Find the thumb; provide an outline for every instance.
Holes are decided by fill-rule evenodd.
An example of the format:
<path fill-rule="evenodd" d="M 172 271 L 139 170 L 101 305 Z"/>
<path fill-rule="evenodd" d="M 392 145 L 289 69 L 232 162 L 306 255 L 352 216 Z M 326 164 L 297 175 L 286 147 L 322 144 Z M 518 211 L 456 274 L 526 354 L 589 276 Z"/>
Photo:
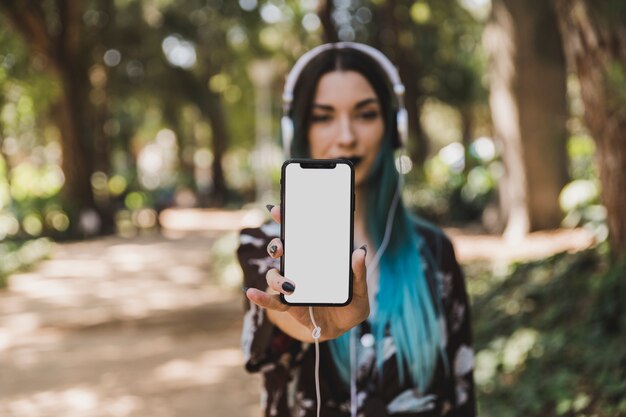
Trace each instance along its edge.
<path fill-rule="evenodd" d="M 365 261 L 367 250 L 367 245 L 363 245 L 363 246 L 353 252 L 351 261 L 354 278 L 354 285 L 353 290 L 355 295 L 359 296 L 363 296 L 367 297 L 367 271 Z"/>

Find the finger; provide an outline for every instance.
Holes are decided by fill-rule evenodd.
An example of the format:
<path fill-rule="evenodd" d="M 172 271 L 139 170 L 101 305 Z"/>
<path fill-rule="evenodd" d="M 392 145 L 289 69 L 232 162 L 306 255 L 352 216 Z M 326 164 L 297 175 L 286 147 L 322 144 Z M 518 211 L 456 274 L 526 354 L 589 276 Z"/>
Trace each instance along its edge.
<path fill-rule="evenodd" d="M 295 283 L 292 281 L 284 277 L 275 269 L 270 269 L 266 275 L 266 279 L 268 286 L 273 290 L 285 294 L 291 294 L 295 289 Z"/>
<path fill-rule="evenodd" d="M 281 212 L 280 205 L 269 205 L 269 203 L 266 207 L 270 213 L 273 220 L 280 224 L 281 222 Z"/>
<path fill-rule="evenodd" d="M 260 290 L 253 288 L 249 288 L 246 292 L 246 296 L 250 301 L 259 306 L 264 308 L 279 311 L 285 311 L 289 309 L 288 305 L 282 303 L 278 295 L 272 295 Z"/>
<path fill-rule="evenodd" d="M 275 259 L 281 257 L 283 254 L 283 246 L 280 238 L 275 238 L 271 240 L 267 246 L 267 251 L 270 256 Z"/>
<path fill-rule="evenodd" d="M 367 252 L 367 247 L 368 246 L 364 245 L 353 252 L 352 257 L 352 267 L 354 278 L 354 286 L 353 288 L 355 295 L 362 296 L 367 296 L 367 271 L 365 263 L 365 260 Z"/>

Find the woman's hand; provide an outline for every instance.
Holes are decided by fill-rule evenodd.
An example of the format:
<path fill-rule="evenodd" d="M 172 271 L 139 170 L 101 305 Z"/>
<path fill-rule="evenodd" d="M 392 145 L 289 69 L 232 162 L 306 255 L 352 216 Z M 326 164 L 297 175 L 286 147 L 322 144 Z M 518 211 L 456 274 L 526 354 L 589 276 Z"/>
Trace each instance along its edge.
<path fill-rule="evenodd" d="M 295 284 L 290 280 L 284 277 L 276 269 L 272 269 L 267 272 L 266 277 L 269 289 L 265 292 L 254 288 L 247 289 L 246 294 L 247 298 L 257 305 L 266 309 L 269 319 L 286 333 L 299 340 L 306 342 L 314 341 L 312 335 L 313 325 L 310 318 L 309 307 L 297 306 L 290 306 L 282 303 L 279 294 L 291 294 L 295 288 Z M 369 315 L 369 303 L 366 279 L 366 269 L 365 262 L 366 248 L 362 247 L 353 252 L 351 261 L 354 279 L 353 286 L 353 296 L 349 305 L 341 307 L 315 307 L 314 312 L 315 321 L 321 329 L 320 341 L 336 338 L 365 320 Z M 274 238 L 267 247 L 268 252 L 272 258 L 278 258 L 282 256 L 284 250 L 280 238 Z M 273 219 L 280 224 L 280 206 L 274 206 L 270 211 Z"/>

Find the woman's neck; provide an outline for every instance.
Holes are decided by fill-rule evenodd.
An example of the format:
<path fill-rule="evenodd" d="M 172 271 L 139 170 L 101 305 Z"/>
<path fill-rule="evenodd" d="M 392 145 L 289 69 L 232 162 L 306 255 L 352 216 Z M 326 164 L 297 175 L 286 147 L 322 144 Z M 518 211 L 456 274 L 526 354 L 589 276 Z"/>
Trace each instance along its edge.
<path fill-rule="evenodd" d="M 365 194 L 358 187 L 355 192 L 355 202 L 354 225 L 354 241 L 357 248 L 364 244 L 369 244 L 369 238 L 367 234 L 366 221 L 366 205 Z"/>

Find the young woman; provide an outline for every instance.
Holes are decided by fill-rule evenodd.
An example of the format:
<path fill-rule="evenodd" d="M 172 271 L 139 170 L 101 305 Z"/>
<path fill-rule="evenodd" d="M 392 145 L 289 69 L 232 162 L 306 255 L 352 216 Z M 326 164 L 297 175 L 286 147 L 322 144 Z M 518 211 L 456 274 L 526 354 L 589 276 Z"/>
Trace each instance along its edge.
<path fill-rule="evenodd" d="M 402 105 L 402 88 L 394 68 L 379 51 L 361 44 L 339 43 L 320 46 L 300 59 L 288 79 L 285 97 L 287 121 L 293 124 L 293 141 L 286 141 L 291 156 L 320 159 L 346 158 L 355 164 L 356 209 L 354 218 L 355 248 L 351 261 L 354 275 L 354 297 L 349 307 L 315 307 L 315 319 L 322 329 L 320 360 L 321 407 L 323 416 L 364 416 L 475 416 L 475 406 L 469 305 L 463 277 L 450 242 L 440 229 L 412 217 L 399 198 L 399 175 L 395 165 L 394 150 L 400 146 L 405 122 Z M 265 416 L 316 416 L 315 360 L 308 307 L 288 307 L 280 302 L 279 293 L 290 294 L 297 284 L 277 271 L 282 245 L 279 237 L 280 207 L 267 206 L 275 222 L 241 232 L 238 256 L 244 273 L 247 304 L 242 340 L 247 370 L 262 373 L 264 384 L 263 404 Z M 349 366 L 355 356 L 356 366 Z"/>

